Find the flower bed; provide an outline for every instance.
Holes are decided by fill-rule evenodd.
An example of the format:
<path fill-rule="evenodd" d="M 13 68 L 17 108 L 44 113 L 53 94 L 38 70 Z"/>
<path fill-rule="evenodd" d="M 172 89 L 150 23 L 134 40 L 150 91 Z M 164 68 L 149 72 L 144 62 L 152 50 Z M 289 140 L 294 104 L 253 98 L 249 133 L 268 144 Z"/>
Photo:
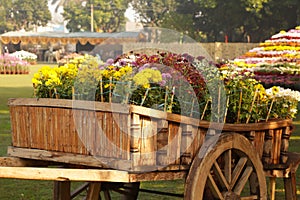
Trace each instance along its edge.
<path fill-rule="evenodd" d="M 28 74 L 29 72 L 29 63 L 9 54 L 3 54 L 5 55 L 0 55 L 0 74 Z"/>
<path fill-rule="evenodd" d="M 19 51 L 17 51 L 13 53 L 11 53 L 11 55 L 20 59 L 24 61 L 26 61 L 31 64 L 31 65 L 36 64 L 37 60 L 37 55 L 33 53 L 28 52 L 23 50 Z"/>
<path fill-rule="evenodd" d="M 245 54 L 238 58 L 234 59 L 233 64 L 238 67 L 251 69 L 256 75 L 257 79 L 266 85 L 278 85 L 295 89 L 299 89 L 298 85 L 299 81 L 298 80 L 300 65 L 300 25 L 294 29 L 287 31 L 281 31 L 259 45 L 259 47 L 254 48 Z"/>
<path fill-rule="evenodd" d="M 267 89 L 258 81 L 254 79 L 254 74 L 246 70 L 238 70 L 233 66 L 228 65 L 218 68 L 211 63 L 202 58 L 193 58 L 187 55 L 161 53 L 156 55 L 124 55 L 114 60 L 109 60 L 105 63 L 92 56 L 80 57 L 63 66 L 54 68 L 45 67 L 35 74 L 33 80 L 35 87 L 35 96 L 41 98 L 54 98 L 88 100 L 96 101 L 138 105 L 155 109 L 207 120 L 230 123 L 244 123 L 264 121 L 273 118 L 282 119 L 293 118 L 297 110 L 297 106 L 300 96 L 298 92 L 278 87 Z M 213 105 L 221 105 L 218 109 Z M 219 102 L 215 102 L 219 98 Z"/>

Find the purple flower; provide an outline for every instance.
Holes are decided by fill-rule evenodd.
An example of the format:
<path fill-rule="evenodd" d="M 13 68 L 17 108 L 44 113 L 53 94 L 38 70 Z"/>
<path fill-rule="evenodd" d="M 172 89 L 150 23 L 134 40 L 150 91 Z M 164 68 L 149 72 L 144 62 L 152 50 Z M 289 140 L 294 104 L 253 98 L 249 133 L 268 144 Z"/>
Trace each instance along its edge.
<path fill-rule="evenodd" d="M 110 58 L 108 60 L 107 58 L 106 64 L 111 65 L 114 63 L 114 59 Z"/>
<path fill-rule="evenodd" d="M 166 80 L 163 80 L 158 84 L 162 87 L 164 87 L 166 84 Z"/>
<path fill-rule="evenodd" d="M 198 55 L 197 60 L 201 61 L 206 57 L 202 56 L 199 56 Z"/>
<path fill-rule="evenodd" d="M 162 75 L 162 77 L 163 80 L 167 79 L 171 79 L 172 77 L 170 73 L 164 73 L 160 74 Z"/>
<path fill-rule="evenodd" d="M 150 68 L 152 66 L 148 63 L 144 64 L 141 68 L 140 66 L 139 71 L 141 71 L 147 68 Z"/>

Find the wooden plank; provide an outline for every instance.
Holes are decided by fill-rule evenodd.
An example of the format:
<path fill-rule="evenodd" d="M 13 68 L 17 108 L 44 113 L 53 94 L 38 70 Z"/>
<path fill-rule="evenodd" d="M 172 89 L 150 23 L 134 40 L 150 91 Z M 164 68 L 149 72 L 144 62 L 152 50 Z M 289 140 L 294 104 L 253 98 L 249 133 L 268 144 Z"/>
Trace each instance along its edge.
<path fill-rule="evenodd" d="M 167 154 L 168 160 L 168 164 L 179 164 L 180 162 L 180 156 L 181 138 L 181 134 L 182 130 L 179 124 L 177 123 L 169 123 L 168 140 Z"/>
<path fill-rule="evenodd" d="M 43 122 L 42 122 L 44 126 L 43 125 L 43 129 L 42 133 L 44 136 L 43 135 L 43 139 L 42 143 L 43 142 L 46 149 L 50 148 L 51 147 L 49 143 L 50 143 L 49 139 L 50 131 L 49 133 L 50 129 L 51 119 L 49 109 L 48 110 L 44 109 L 43 110 Z"/>
<path fill-rule="evenodd" d="M 29 109 L 25 107 L 23 107 L 22 109 L 21 107 L 20 114 L 21 118 L 16 120 L 21 120 L 21 126 L 17 129 L 21 131 L 17 133 L 20 135 L 19 136 L 18 140 L 21 141 L 18 143 L 24 147 L 31 147 L 32 141 L 31 128 L 30 126 L 32 122 L 31 121 L 29 117 L 30 115 L 31 114 Z"/>
<path fill-rule="evenodd" d="M 49 108 L 48 112 L 49 116 L 48 122 L 49 128 L 49 134 L 47 138 L 48 142 L 47 149 L 51 149 L 53 148 L 55 144 L 54 139 L 54 135 L 53 135 L 55 132 L 55 126 L 54 128 L 55 123 L 54 116 L 56 113 L 54 111 L 55 108 Z"/>
<path fill-rule="evenodd" d="M 73 109 L 70 113 L 69 118 L 69 129 L 71 138 L 69 138 L 70 146 L 70 151 L 71 153 L 75 153 L 78 152 L 78 132 L 75 124 L 74 111 Z"/>
<path fill-rule="evenodd" d="M 18 120 L 15 119 L 19 117 L 15 116 L 19 114 L 16 111 L 16 107 L 9 107 L 10 117 L 11 127 L 12 139 L 12 143 L 13 145 L 16 144 L 17 138 L 17 133 L 16 135 L 17 131 L 14 129 L 16 129 Z"/>
<path fill-rule="evenodd" d="M 102 167 L 102 168 L 115 167 L 119 169 L 129 170 L 130 161 L 128 160 L 123 160 L 111 158 L 102 157 L 98 157 L 86 155 L 69 153 L 62 152 L 50 151 L 35 149 L 20 148 L 12 147 L 8 147 L 8 155 L 11 156 L 38 160 L 51 161 L 55 162 L 66 163 L 85 166 Z"/>
<path fill-rule="evenodd" d="M 184 170 L 186 171 L 164 171 L 152 172 L 140 173 L 130 174 L 130 182 L 134 182 L 149 181 L 169 180 L 174 180 L 185 179 L 187 175 L 188 171 L 189 170 Z"/>
<path fill-rule="evenodd" d="M 0 166 L 18 167 L 33 166 L 46 166 L 50 163 L 44 161 L 40 161 L 28 159 L 24 159 L 15 157 L 0 157 Z"/>
<path fill-rule="evenodd" d="M 71 138 L 69 134 L 68 135 L 69 130 L 68 125 L 69 121 L 68 123 L 67 113 L 66 109 L 61 109 L 61 120 L 59 122 L 59 126 L 61 127 L 60 140 L 60 151 L 65 152 L 70 152 L 67 146 L 69 145 L 69 138 Z"/>
<path fill-rule="evenodd" d="M 89 110 L 98 111 L 98 110 L 108 112 L 113 112 L 129 114 L 129 105 L 125 104 L 110 103 L 104 102 L 87 101 L 77 100 L 60 99 L 40 98 L 12 98 L 8 100 L 8 105 L 11 106 L 27 106 L 48 107 L 57 107 L 75 109 Z"/>
<path fill-rule="evenodd" d="M 192 146 L 193 139 L 195 136 L 195 130 L 197 130 L 197 128 L 190 125 L 182 125 L 182 135 L 180 151 L 181 159 L 181 164 L 191 164 L 192 158 Z"/>
<path fill-rule="evenodd" d="M 97 117 L 96 126 L 96 140 L 95 138 L 96 143 L 95 145 L 96 151 L 96 155 L 99 156 L 104 156 L 106 155 L 105 142 L 106 138 L 103 130 L 105 121 L 104 120 L 104 112 L 96 112 L 96 119 Z"/>
<path fill-rule="evenodd" d="M 52 132 L 53 146 L 51 150 L 58 151 L 59 149 L 59 138 L 58 138 L 60 135 L 60 131 L 58 130 L 59 126 L 58 124 L 59 122 L 59 118 L 58 120 L 59 115 L 57 114 L 59 114 L 59 110 L 61 109 L 58 108 L 54 108 L 52 109 L 53 113 L 52 118 L 53 119 L 52 126 L 52 130 L 51 130 Z"/>
<path fill-rule="evenodd" d="M 157 143 L 156 143 L 154 135 L 156 135 L 157 128 L 157 124 L 156 121 L 152 121 L 152 119 L 147 117 L 141 117 L 141 134 L 139 138 L 140 142 L 140 157 L 136 159 L 140 159 L 141 160 L 137 161 L 138 165 L 145 166 L 155 166 L 156 164 L 156 147 Z"/>
<path fill-rule="evenodd" d="M 113 157 L 113 123 L 112 114 L 110 113 L 105 113 L 106 118 L 105 121 L 106 127 L 105 134 L 107 138 L 107 142 L 105 148 L 106 150 L 107 148 L 107 157 Z"/>
<path fill-rule="evenodd" d="M 65 181 L 96 181 L 117 182 L 129 182 L 130 178 L 128 172 L 124 171 L 99 169 L 78 169 L 58 168 L 54 168 L 32 167 L 0 167 L 0 178 L 13 178 L 17 179 L 36 180 L 42 180 Z"/>

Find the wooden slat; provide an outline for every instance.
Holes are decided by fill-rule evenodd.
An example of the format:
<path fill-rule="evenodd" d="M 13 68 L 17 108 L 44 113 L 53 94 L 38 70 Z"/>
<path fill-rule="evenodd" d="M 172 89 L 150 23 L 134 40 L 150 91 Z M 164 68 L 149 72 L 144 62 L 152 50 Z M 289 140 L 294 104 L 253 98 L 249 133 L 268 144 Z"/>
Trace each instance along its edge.
<path fill-rule="evenodd" d="M 168 160 L 168 164 L 175 164 L 173 163 L 179 164 L 180 162 L 180 154 L 181 140 L 181 136 L 182 130 L 179 124 L 177 123 L 169 123 L 168 140 L 167 152 Z"/>
<path fill-rule="evenodd" d="M 19 142 L 19 144 L 25 147 L 31 147 L 32 143 L 32 139 L 31 132 L 30 124 L 31 122 L 29 117 L 31 113 L 30 112 L 27 107 L 23 107 L 22 109 L 21 107 L 19 114 L 20 114 L 20 118 L 16 120 L 21 120 L 21 123 L 19 128 L 17 129 L 21 132 L 18 133 L 20 134 L 18 138 Z"/>
<path fill-rule="evenodd" d="M 60 99 L 40 98 L 10 98 L 8 102 L 9 107 L 10 106 L 27 106 L 48 107 L 57 107 L 75 109 L 91 110 L 96 111 L 98 110 L 108 112 L 115 112 L 129 114 L 129 106 L 125 104 L 110 103 L 102 102 L 87 101 L 75 100 Z"/>
<path fill-rule="evenodd" d="M 142 117 L 141 122 L 141 131 L 140 142 L 141 140 L 140 147 L 140 160 L 137 164 L 144 166 L 155 166 L 156 164 L 156 157 L 157 141 L 154 139 L 157 137 L 155 137 L 157 129 L 157 122 L 152 120 L 151 118 L 146 117 Z"/>
<path fill-rule="evenodd" d="M 48 151 L 36 149 L 19 148 L 13 147 L 8 147 L 8 155 L 11 156 L 30 159 L 41 160 L 59 162 L 74 164 L 86 166 L 102 167 L 107 168 L 108 166 L 112 167 L 113 166 L 119 166 L 123 167 L 127 166 L 129 161 L 123 160 L 96 157 L 92 156 L 77 154 L 52 151 Z"/>
<path fill-rule="evenodd" d="M 11 167 L 17 167 L 34 166 L 46 166 L 50 163 L 44 161 L 40 161 L 28 159 L 24 159 L 15 157 L 0 157 L 0 166 L 6 167 L 4 166 Z"/>
<path fill-rule="evenodd" d="M 75 116 L 74 116 L 75 114 L 73 110 L 70 114 L 69 119 L 70 126 L 69 129 L 71 137 L 69 140 L 70 140 L 71 150 L 70 152 L 72 153 L 76 153 L 80 152 L 78 150 L 79 139 L 78 135 L 78 131 L 75 124 L 76 123 L 75 120 Z M 49 147 L 48 149 L 50 149 Z"/>
<path fill-rule="evenodd" d="M 0 178 L 14 178 L 18 179 L 37 180 L 45 180 L 62 181 L 66 180 L 73 181 L 97 181 L 118 182 L 127 182 L 130 180 L 128 172 L 115 170 L 110 170 L 88 169 L 76 169 L 54 168 L 30 167 L 0 167 Z"/>
<path fill-rule="evenodd" d="M 186 171 L 164 171 L 152 172 L 148 172 L 140 173 L 130 174 L 130 182 L 134 182 L 149 181 L 169 180 L 174 180 L 183 179 L 187 176 L 188 170 L 184 170 Z"/>

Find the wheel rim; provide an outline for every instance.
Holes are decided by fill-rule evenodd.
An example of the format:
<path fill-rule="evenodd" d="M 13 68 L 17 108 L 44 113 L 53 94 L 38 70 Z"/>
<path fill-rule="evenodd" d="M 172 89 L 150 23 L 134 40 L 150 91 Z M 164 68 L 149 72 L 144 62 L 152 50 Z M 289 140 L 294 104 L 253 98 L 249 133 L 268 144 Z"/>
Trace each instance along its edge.
<path fill-rule="evenodd" d="M 212 143 L 213 144 L 203 158 L 199 157 L 195 158 L 186 181 L 185 194 L 185 199 L 262 199 L 266 199 L 266 184 L 262 164 L 251 143 L 244 137 L 238 134 L 229 134 L 223 134 L 219 137 L 212 138 L 217 141 Z"/>

